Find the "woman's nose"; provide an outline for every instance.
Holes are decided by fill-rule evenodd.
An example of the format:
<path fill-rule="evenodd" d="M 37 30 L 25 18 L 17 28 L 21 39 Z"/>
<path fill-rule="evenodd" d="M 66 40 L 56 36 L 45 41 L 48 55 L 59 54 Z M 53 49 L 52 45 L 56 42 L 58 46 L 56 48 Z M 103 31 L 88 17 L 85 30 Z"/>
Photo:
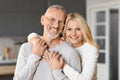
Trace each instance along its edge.
<path fill-rule="evenodd" d="M 73 34 L 75 37 L 76 33 L 74 29 L 72 32 L 72 36 Z"/>

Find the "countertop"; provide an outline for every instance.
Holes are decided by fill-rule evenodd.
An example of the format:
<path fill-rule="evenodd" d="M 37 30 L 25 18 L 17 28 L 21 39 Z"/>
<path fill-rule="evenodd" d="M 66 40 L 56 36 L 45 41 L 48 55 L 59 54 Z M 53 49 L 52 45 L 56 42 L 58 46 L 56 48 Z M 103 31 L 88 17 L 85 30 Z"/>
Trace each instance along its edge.
<path fill-rule="evenodd" d="M 16 62 L 16 60 L 0 60 L 0 75 L 7 75 L 14 74 Z"/>
<path fill-rule="evenodd" d="M 5 60 L 0 60 L 0 66 L 3 65 L 15 65 L 16 63 L 16 59 L 7 59 Z"/>
<path fill-rule="evenodd" d="M 14 74 L 15 69 L 15 65 L 3 65 L 1 66 L 0 67 L 0 75 L 7 75 Z"/>

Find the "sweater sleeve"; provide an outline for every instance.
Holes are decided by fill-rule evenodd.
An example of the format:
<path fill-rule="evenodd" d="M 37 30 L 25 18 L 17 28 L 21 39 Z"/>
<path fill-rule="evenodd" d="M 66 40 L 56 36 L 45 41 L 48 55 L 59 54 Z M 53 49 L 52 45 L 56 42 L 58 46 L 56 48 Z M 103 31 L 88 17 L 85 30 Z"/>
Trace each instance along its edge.
<path fill-rule="evenodd" d="M 78 76 L 79 72 L 74 69 L 67 64 L 66 64 L 64 68 L 64 72 L 68 77 L 70 80 L 78 80 L 74 78 L 77 76 Z"/>
<path fill-rule="evenodd" d="M 69 65 L 68 64 L 64 66 L 66 67 L 63 68 L 63 70 L 67 77 L 71 80 L 92 80 L 93 76 L 95 72 L 97 62 L 98 54 L 96 49 L 91 49 L 88 51 L 86 51 L 88 54 L 82 57 L 84 57 L 84 60 L 81 61 L 83 61 L 82 64 L 82 72 L 79 72 Z"/>
<path fill-rule="evenodd" d="M 34 54 L 30 53 L 29 52 L 30 56 L 28 57 L 27 53 L 28 54 L 26 50 L 25 51 L 25 46 L 26 48 L 29 46 L 23 45 L 22 45 L 19 52 L 17 63 L 15 71 L 15 74 L 13 80 L 32 80 L 34 73 L 35 72 L 37 67 L 39 63 L 39 61 L 41 57 L 38 56 Z"/>
<path fill-rule="evenodd" d="M 69 80 L 65 74 L 64 74 L 62 69 L 58 69 L 53 71 L 52 70 L 53 75 L 55 78 L 55 80 Z"/>

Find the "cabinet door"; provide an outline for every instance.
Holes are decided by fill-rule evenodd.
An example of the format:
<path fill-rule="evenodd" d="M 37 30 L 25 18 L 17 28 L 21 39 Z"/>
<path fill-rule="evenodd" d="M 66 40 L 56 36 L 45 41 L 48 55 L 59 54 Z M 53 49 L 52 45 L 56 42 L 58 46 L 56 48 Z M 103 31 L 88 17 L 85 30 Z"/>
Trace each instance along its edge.
<path fill-rule="evenodd" d="M 86 0 L 48 0 L 48 4 L 50 5 L 54 4 L 58 4 L 61 5 L 66 9 L 67 13 L 72 12 L 78 12 L 84 16 L 85 18 L 86 9 L 86 5 L 85 7 L 86 3 Z"/>
<path fill-rule="evenodd" d="M 0 37 L 3 36 L 14 36 L 16 32 L 17 28 L 16 27 L 17 20 L 16 22 L 16 8 L 17 10 L 16 5 L 16 0 L 0 0 Z"/>
<path fill-rule="evenodd" d="M 12 12 L 10 11 L 16 11 L 17 9 L 17 4 L 16 6 L 17 0 L 0 0 L 0 12 L 10 12 L 8 11 Z"/>
<path fill-rule="evenodd" d="M 18 0 L 17 4 L 18 6 L 17 21 L 17 32 L 18 36 L 27 36 L 29 33 L 34 32 L 41 34 L 42 34 L 43 29 L 41 25 L 40 20 L 41 15 L 43 15 L 43 14 L 46 10 L 48 5 L 46 4 L 48 3 L 47 0 Z"/>
<path fill-rule="evenodd" d="M 48 0 L 17 0 L 17 11 L 28 12 L 32 13 L 31 12 L 33 13 L 34 12 L 42 12 L 40 11 L 44 12 L 46 9 L 48 5 Z"/>
<path fill-rule="evenodd" d="M 8 12 L 10 13 L 0 13 L 0 36 L 15 36 L 17 31 L 17 27 L 15 26 L 17 26 L 16 13 L 12 13 Z"/>
<path fill-rule="evenodd" d="M 42 28 L 40 24 L 40 17 L 45 11 L 48 5 L 46 4 L 48 3 L 47 0 L 11 0 L 13 1 L 9 0 L 0 0 L 0 37 L 3 36 L 26 36 L 31 32 L 36 32 L 42 34 Z"/>
<path fill-rule="evenodd" d="M 17 18 L 17 29 L 18 33 L 17 31 L 18 36 L 27 36 L 29 33 L 34 32 L 42 34 L 42 30 L 43 31 L 41 26 L 40 23 L 40 13 L 18 13 Z"/>

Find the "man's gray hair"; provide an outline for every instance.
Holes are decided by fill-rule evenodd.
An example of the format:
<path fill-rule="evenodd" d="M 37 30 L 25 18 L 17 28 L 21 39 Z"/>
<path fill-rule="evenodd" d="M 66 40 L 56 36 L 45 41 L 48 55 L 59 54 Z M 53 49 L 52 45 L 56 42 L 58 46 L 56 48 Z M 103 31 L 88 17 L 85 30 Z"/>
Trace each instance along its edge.
<path fill-rule="evenodd" d="M 65 11 L 64 12 L 66 15 L 66 11 L 64 7 L 60 5 L 52 5 L 49 7 L 48 8 L 45 13 L 49 11 L 50 9 L 55 8 L 59 10 Z"/>

